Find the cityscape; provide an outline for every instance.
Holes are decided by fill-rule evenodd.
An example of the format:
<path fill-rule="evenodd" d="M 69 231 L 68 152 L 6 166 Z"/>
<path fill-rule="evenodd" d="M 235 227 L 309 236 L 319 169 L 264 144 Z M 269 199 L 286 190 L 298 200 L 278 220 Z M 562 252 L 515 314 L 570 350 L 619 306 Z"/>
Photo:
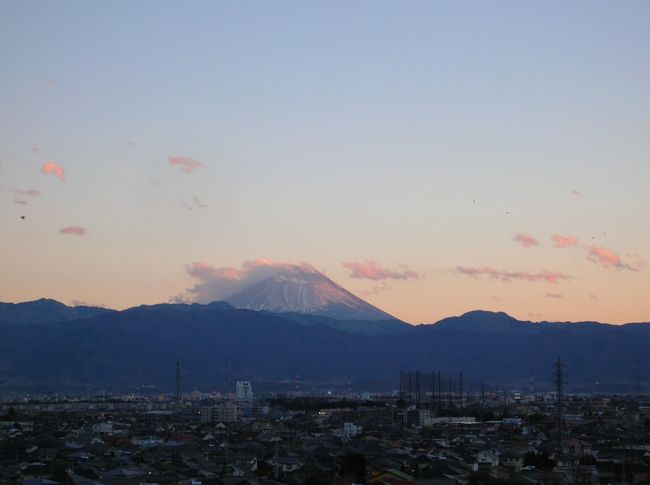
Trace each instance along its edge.
<path fill-rule="evenodd" d="M 416 384 L 423 377 L 418 371 L 400 374 L 400 389 L 386 394 L 369 393 L 315 394 L 302 391 L 298 382 L 293 390 L 258 397 L 251 382 L 237 381 L 231 393 L 182 392 L 160 395 L 44 395 L 2 400 L 0 437 L 4 459 L 0 483 L 150 484 L 295 483 L 317 484 L 344 483 L 422 483 L 426 484 L 515 483 L 561 484 L 566 483 L 645 483 L 650 477 L 650 398 L 646 395 L 563 395 L 561 360 L 556 367 L 559 380 L 555 392 L 536 392 L 533 385 L 527 390 L 483 391 L 479 394 L 443 391 L 440 397 Z"/>

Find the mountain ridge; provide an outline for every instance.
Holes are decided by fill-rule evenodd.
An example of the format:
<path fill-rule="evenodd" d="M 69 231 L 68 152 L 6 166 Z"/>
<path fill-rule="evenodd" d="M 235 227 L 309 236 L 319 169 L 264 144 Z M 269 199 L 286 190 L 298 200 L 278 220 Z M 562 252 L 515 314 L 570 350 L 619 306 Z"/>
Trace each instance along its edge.
<path fill-rule="evenodd" d="M 30 325 L 37 325 L 77 319 L 115 311 L 115 310 L 94 306 L 85 305 L 69 306 L 56 300 L 47 298 L 41 298 L 32 301 L 13 303 L 0 302 L 0 323 L 12 322 Z"/>
<path fill-rule="evenodd" d="M 209 303 L 165 303 L 143 304 L 119 310 L 89 305 L 67 305 L 53 298 L 38 298 L 40 299 L 20 302 L 0 302 L 0 324 L 7 323 L 32 324 L 54 323 L 85 318 L 106 313 L 130 311 L 136 309 L 155 310 L 165 308 L 173 308 L 183 311 L 198 311 L 214 309 L 238 309 L 227 301 L 216 300 Z M 458 315 L 448 316 L 432 323 L 412 324 L 391 316 L 382 311 L 389 318 L 374 320 L 366 320 L 366 322 L 391 322 L 399 332 L 405 328 L 421 328 L 435 326 L 439 328 L 450 327 L 472 331 L 493 331 L 511 325 L 519 326 L 523 324 L 540 327 L 547 326 L 598 326 L 617 327 L 650 325 L 650 321 L 642 322 L 613 323 L 594 321 L 542 321 L 520 320 L 503 311 L 471 310 Z M 316 313 L 306 313 L 286 311 L 256 310 L 248 308 L 239 308 L 264 312 L 293 320 L 300 319 L 303 323 L 310 320 L 316 321 L 337 320 L 344 322 L 352 322 L 357 319 L 338 318 Z M 30 317 L 37 317 L 32 321 L 25 321 Z M 43 310 L 43 315 L 37 314 L 38 310 Z M 472 326 L 475 321 L 478 325 Z"/>
<path fill-rule="evenodd" d="M 478 331 L 462 327 L 463 315 L 450 324 L 411 326 L 403 322 L 396 333 L 365 333 L 328 326 L 326 317 L 283 314 L 236 309 L 222 303 L 211 305 L 160 304 L 105 312 L 87 318 L 69 319 L 55 324 L 31 325 L 3 322 L 0 326 L 0 381 L 5 381 L 5 388 L 25 386 L 36 389 L 98 388 L 135 389 L 143 385 L 169 390 L 173 385 L 173 365 L 178 358 L 182 363 L 184 384 L 190 387 L 226 389 L 234 377 L 258 382 L 289 382 L 299 373 L 304 384 L 325 385 L 379 380 L 393 387 L 400 370 L 439 370 L 454 376 L 461 369 L 469 382 L 483 380 L 508 386 L 525 385 L 531 375 L 541 385 L 551 385 L 552 363 L 559 355 L 565 361 L 574 389 L 617 389 L 639 383 L 650 390 L 650 324 L 608 325 L 543 324 L 513 320 L 511 327 L 522 330 Z M 510 321 L 507 315 L 487 312 L 467 313 L 467 319 L 486 317 Z"/>

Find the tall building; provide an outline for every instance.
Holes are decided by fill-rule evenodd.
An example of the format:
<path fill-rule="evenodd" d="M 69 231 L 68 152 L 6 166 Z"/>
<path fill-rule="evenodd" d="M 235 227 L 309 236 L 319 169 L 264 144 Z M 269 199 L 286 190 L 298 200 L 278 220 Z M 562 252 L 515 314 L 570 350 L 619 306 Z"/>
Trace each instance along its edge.
<path fill-rule="evenodd" d="M 228 423 L 237 421 L 239 413 L 238 412 L 238 408 L 236 404 L 232 402 L 226 402 L 218 406 L 215 406 L 213 412 L 213 422 L 217 422 Z"/>
<path fill-rule="evenodd" d="M 231 401 L 223 402 L 214 406 L 202 406 L 200 409 L 200 420 L 202 424 L 213 423 L 227 423 L 236 422 L 239 417 L 239 410 L 237 404 Z"/>
<path fill-rule="evenodd" d="M 252 387 L 249 381 L 236 381 L 236 399 L 253 399 L 253 394 Z"/>

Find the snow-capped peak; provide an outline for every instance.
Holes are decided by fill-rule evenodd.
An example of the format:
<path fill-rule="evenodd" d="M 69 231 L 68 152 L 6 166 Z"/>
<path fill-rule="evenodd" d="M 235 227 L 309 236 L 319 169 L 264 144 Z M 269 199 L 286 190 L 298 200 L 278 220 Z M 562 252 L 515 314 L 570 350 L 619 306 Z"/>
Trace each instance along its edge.
<path fill-rule="evenodd" d="M 395 318 L 357 297 L 312 267 L 292 265 L 284 268 L 260 282 L 255 283 L 226 299 L 231 304 L 235 307 L 259 311 L 263 310 L 277 313 L 292 312 L 328 316 L 341 319 L 383 320 Z"/>

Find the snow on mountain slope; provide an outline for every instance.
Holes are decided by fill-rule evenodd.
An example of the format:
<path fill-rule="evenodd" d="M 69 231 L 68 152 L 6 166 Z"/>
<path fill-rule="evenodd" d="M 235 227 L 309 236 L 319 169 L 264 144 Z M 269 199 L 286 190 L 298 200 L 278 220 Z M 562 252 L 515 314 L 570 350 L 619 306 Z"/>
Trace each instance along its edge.
<path fill-rule="evenodd" d="M 225 299 L 235 307 L 259 311 L 261 310 L 279 313 L 292 312 L 327 316 L 340 319 L 379 320 L 394 319 L 392 316 L 357 297 L 316 270 L 300 266 L 291 266 Z"/>

